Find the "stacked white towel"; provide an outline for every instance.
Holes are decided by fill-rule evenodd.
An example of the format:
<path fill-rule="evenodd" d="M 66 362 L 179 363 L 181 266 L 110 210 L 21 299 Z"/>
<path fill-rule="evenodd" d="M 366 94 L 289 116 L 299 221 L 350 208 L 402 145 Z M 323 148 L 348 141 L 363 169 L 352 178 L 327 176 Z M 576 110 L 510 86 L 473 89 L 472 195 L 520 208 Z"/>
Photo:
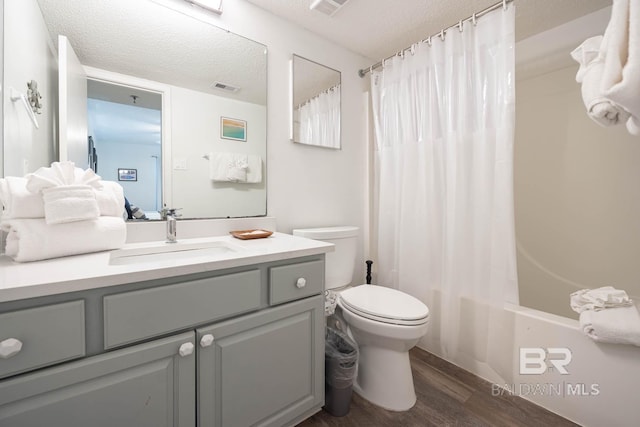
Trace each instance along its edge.
<path fill-rule="evenodd" d="M 599 342 L 619 344 L 628 344 L 640 346 L 640 315 L 637 308 L 634 305 L 626 307 L 609 308 L 599 311 L 591 310 L 587 310 L 581 313 L 580 318 L 580 324 L 584 333 L 595 341 Z"/>
<path fill-rule="evenodd" d="M 570 296 L 570 304 L 572 309 L 577 313 L 581 313 L 587 310 L 602 310 L 607 308 L 624 307 L 631 306 L 633 302 L 624 290 L 618 290 L 611 286 L 606 286 L 595 289 L 585 289 L 574 292 Z"/>
<path fill-rule="evenodd" d="M 72 162 L 56 162 L 49 168 L 42 168 L 25 178 L 9 177 L 0 180 L 0 201 L 3 206 L 1 229 L 7 233 L 5 254 L 20 262 L 31 261 L 119 248 L 126 242 L 126 227 L 122 214 L 124 210 L 124 194 L 121 186 L 113 182 L 103 182 L 99 176 L 89 169 L 85 171 L 74 166 Z"/>
<path fill-rule="evenodd" d="M 603 36 L 589 38 L 571 53 L 572 58 L 581 65 L 576 77 L 577 82 L 582 83 L 582 97 L 590 117 L 603 127 L 625 123 L 630 134 L 640 135 L 640 75 L 640 0 L 614 0 L 611 19 Z"/>
<path fill-rule="evenodd" d="M 23 262 L 40 260 L 120 248 L 124 245 L 126 238 L 126 225 L 122 217 L 108 217 L 104 216 L 96 219 L 59 224 L 48 225 L 43 219 L 13 219 L 2 223 L 3 230 L 7 232 L 6 246 L 5 253 L 16 261 Z"/>
<path fill-rule="evenodd" d="M 584 333 L 595 341 L 600 342 L 620 344 L 630 344 L 640 346 L 640 313 L 625 291 L 616 289 L 610 286 L 593 289 L 584 289 L 571 294 L 571 308 L 580 314 L 580 324 Z"/>
<path fill-rule="evenodd" d="M 240 153 L 234 153 L 217 152 L 209 153 L 206 157 L 209 161 L 209 178 L 215 182 L 255 183 L 260 183 L 262 180 L 262 161 L 260 156 Z"/>

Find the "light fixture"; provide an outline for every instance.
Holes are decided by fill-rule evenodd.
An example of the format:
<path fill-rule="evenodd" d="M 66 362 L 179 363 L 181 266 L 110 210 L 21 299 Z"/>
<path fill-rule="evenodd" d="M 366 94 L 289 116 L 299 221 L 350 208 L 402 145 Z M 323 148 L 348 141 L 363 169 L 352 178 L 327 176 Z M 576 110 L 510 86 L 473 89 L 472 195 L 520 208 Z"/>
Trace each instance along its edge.
<path fill-rule="evenodd" d="M 185 0 L 187 2 L 205 9 L 213 12 L 219 15 L 223 14 L 222 13 L 222 0 Z"/>

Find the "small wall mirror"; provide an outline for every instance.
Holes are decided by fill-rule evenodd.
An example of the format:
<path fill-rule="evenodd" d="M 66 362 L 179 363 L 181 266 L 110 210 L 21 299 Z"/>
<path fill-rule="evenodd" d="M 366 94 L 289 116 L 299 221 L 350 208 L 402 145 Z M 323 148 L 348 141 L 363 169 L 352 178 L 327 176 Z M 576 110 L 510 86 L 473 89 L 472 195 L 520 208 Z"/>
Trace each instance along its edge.
<path fill-rule="evenodd" d="M 341 149 L 341 72 L 294 54 L 292 59 L 291 76 L 292 103 L 291 138 L 294 142 L 304 144 L 336 149 Z"/>

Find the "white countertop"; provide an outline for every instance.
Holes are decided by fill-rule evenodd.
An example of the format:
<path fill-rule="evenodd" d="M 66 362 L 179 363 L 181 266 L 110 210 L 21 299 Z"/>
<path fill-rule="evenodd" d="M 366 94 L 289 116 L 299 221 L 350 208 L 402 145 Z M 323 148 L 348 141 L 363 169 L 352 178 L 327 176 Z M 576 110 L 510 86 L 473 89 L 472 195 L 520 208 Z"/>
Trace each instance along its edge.
<path fill-rule="evenodd" d="M 223 269 L 325 253 L 333 251 L 333 244 L 298 237 L 280 233 L 275 233 L 268 238 L 248 240 L 241 240 L 228 236 L 188 239 L 180 239 L 180 243 L 188 243 L 221 242 L 235 249 L 221 256 L 199 255 L 169 259 L 165 257 L 160 261 L 155 260 L 123 265 L 113 265 L 112 251 L 108 251 L 25 263 L 18 263 L 5 256 L 0 256 L 0 302 L 16 300 L 97 288 Z M 161 246 L 163 241 L 125 244 L 124 250 Z"/>

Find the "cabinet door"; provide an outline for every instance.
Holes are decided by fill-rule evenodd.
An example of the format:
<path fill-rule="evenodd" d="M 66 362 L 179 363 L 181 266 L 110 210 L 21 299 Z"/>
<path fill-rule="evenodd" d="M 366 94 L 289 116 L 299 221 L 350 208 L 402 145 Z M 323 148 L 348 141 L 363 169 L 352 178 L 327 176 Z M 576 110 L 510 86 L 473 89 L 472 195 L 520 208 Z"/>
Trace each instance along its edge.
<path fill-rule="evenodd" d="M 321 407 L 324 400 L 324 330 L 323 296 L 317 296 L 197 330 L 199 346 L 198 358 L 199 380 L 198 414 L 200 427 L 221 426 L 284 426 L 309 410 Z"/>
<path fill-rule="evenodd" d="M 195 426 L 195 368 L 194 333 L 190 332 L 69 363 L 0 382 L 0 427 L 59 427 L 80 426 L 103 427 L 150 427 Z"/>

